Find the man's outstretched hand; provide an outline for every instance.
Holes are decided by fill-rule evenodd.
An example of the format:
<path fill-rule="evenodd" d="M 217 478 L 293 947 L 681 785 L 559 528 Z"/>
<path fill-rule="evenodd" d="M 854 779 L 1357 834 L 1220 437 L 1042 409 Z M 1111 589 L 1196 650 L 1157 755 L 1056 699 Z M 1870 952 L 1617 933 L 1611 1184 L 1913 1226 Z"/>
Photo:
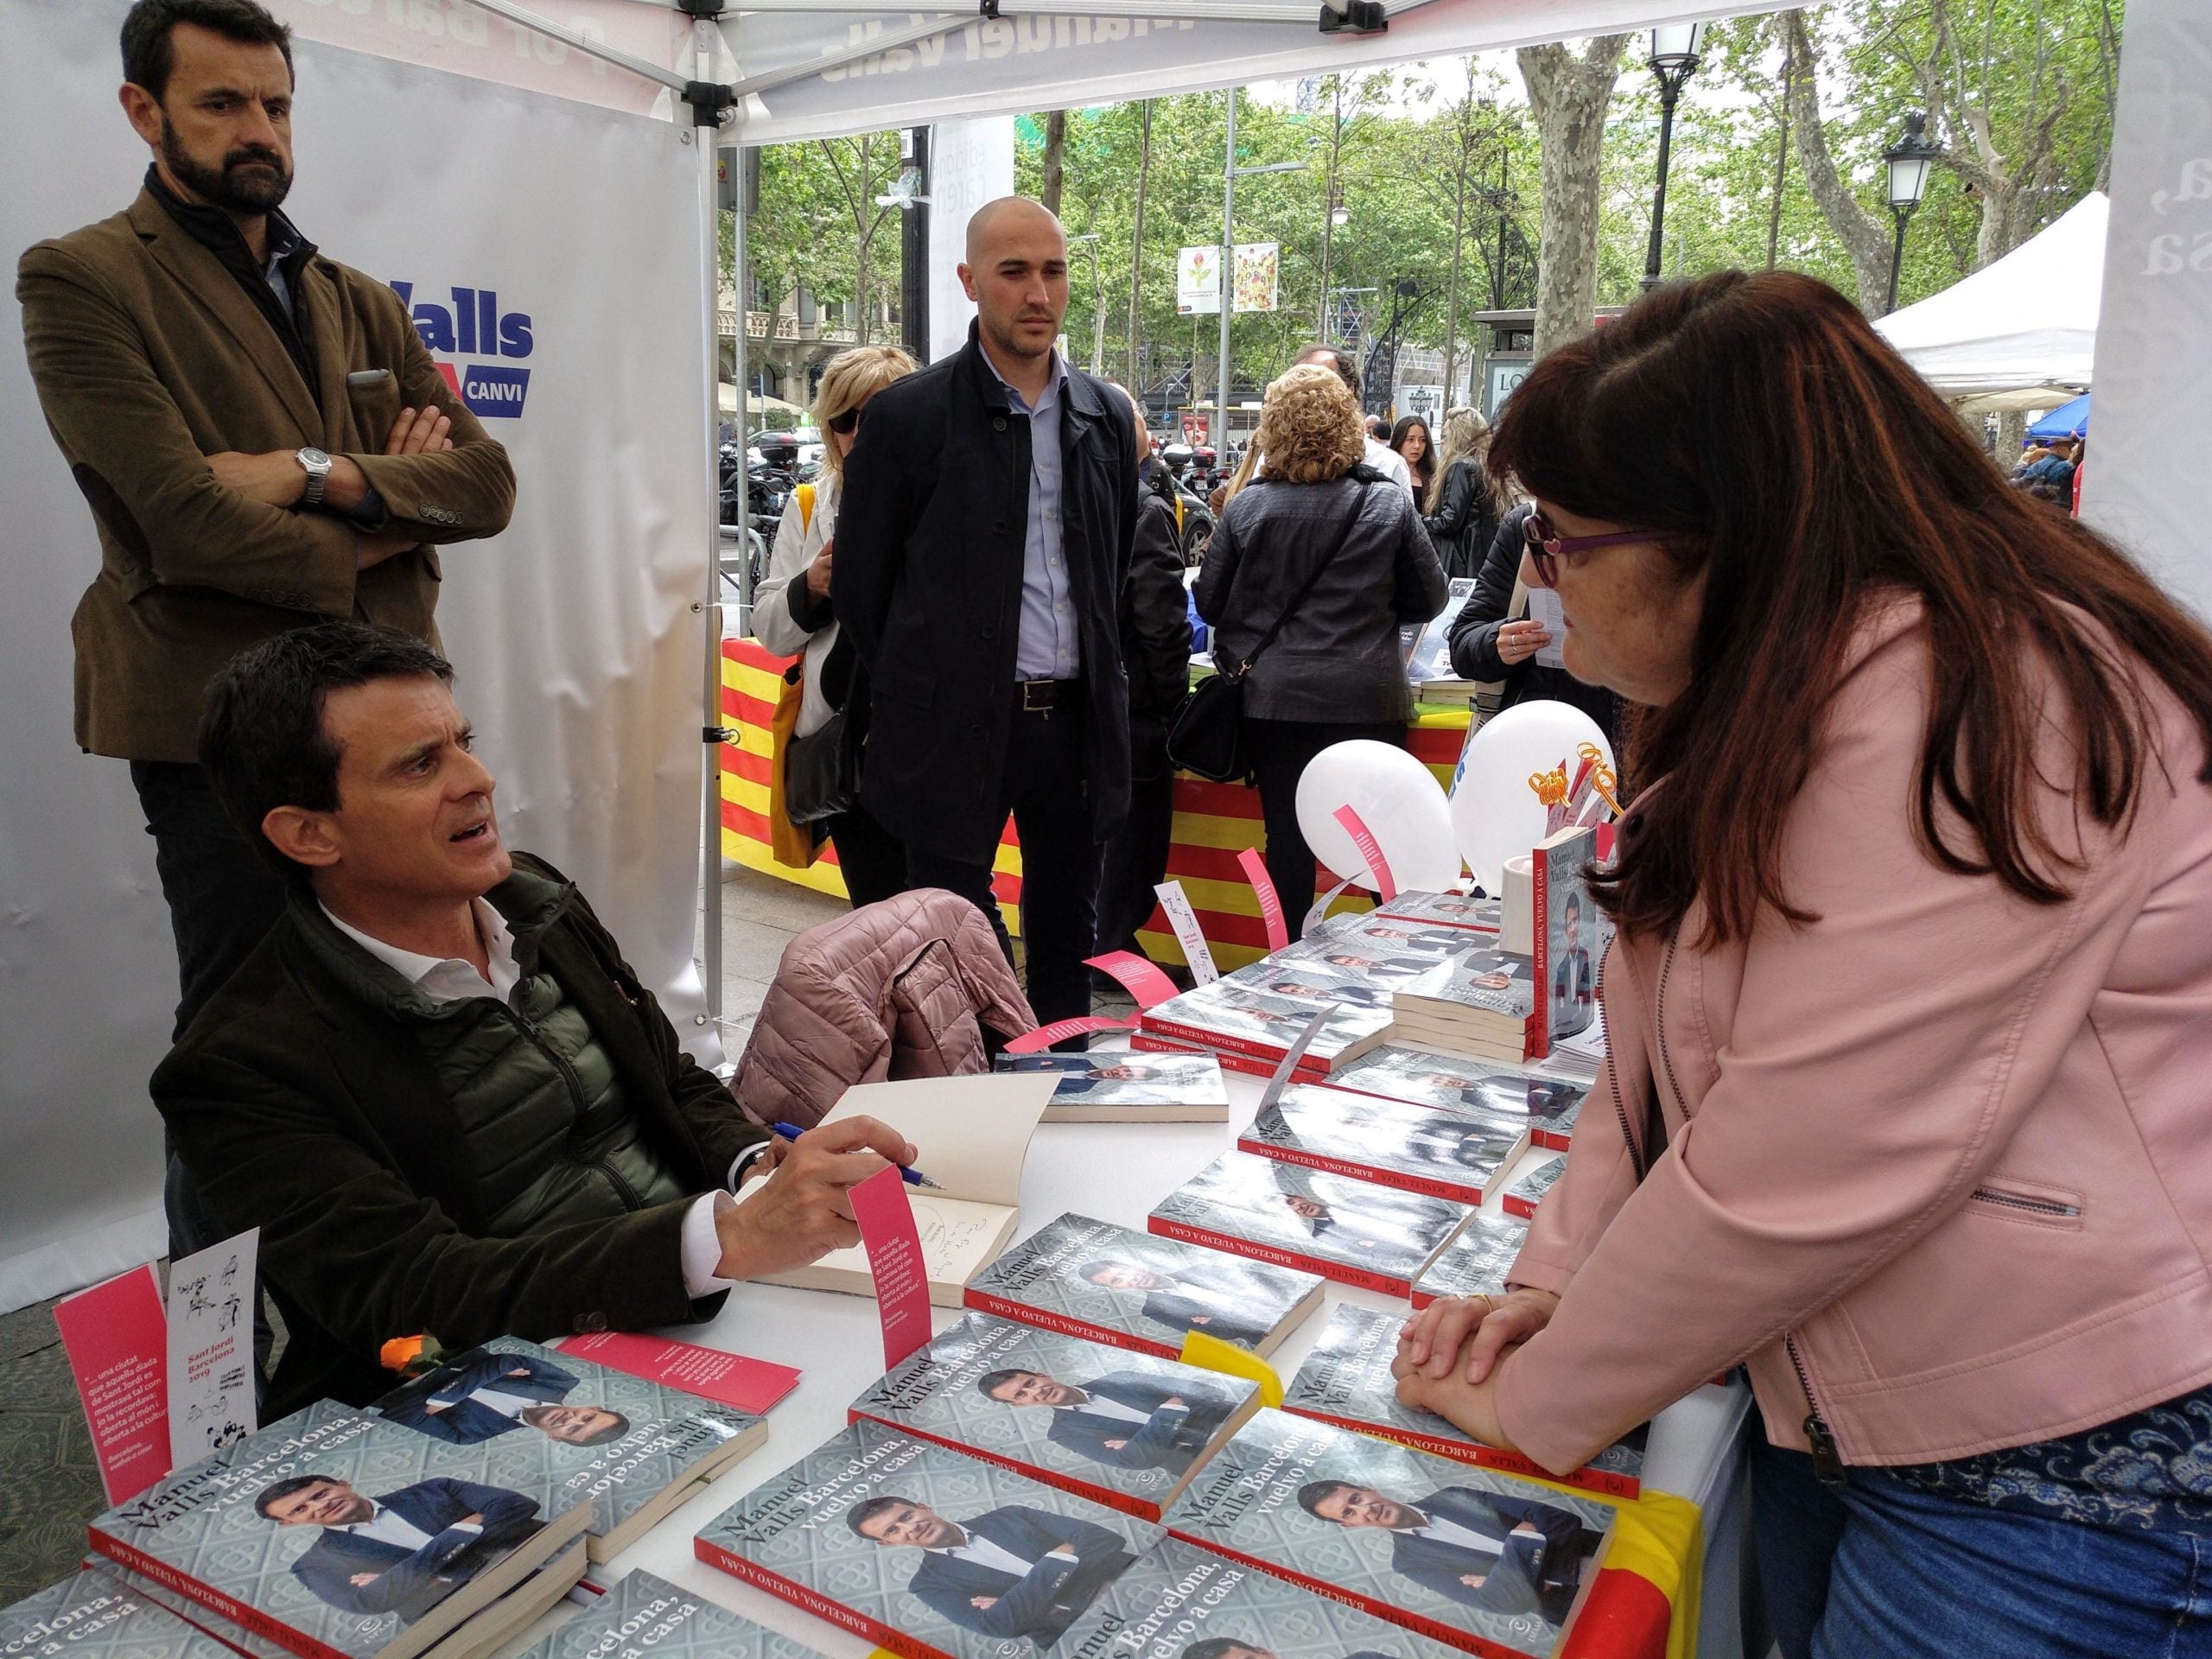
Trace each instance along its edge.
<path fill-rule="evenodd" d="M 757 1192 L 742 1204 L 725 1208 L 716 1217 L 716 1230 L 723 1252 L 717 1274 L 724 1279 L 741 1280 L 807 1265 L 832 1250 L 858 1244 L 860 1238 L 848 1190 L 885 1167 L 887 1161 L 904 1165 L 917 1161 L 916 1149 L 897 1133 L 873 1118 L 859 1116 L 818 1127 L 792 1142 Z"/>

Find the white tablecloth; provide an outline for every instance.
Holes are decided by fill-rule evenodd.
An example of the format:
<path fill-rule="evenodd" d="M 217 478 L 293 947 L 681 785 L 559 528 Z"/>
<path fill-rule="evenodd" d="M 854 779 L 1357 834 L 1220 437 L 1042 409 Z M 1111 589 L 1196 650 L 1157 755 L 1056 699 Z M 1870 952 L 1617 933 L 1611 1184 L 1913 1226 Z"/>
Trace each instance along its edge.
<path fill-rule="evenodd" d="M 845 1426 L 847 1405 L 885 1370 L 876 1306 L 872 1299 L 750 1284 L 734 1290 L 711 1325 L 671 1328 L 669 1336 L 802 1368 L 803 1381 L 770 1414 L 770 1440 L 614 1560 L 588 1570 L 592 1581 L 608 1585 L 639 1567 L 804 1642 L 830 1659 L 863 1659 L 868 1643 L 700 1561 L 693 1555 L 692 1535 L 735 1501 Z M 1232 1145 L 1256 1108 L 1261 1083 L 1230 1072 L 1231 1120 L 1224 1124 L 1042 1124 L 1036 1134 L 1025 1169 L 1019 1237 L 1070 1210 L 1141 1230 L 1158 1200 Z M 1691 1498 L 1705 1513 L 1707 1554 L 1700 1659 L 1738 1659 L 1735 1573 L 1743 1540 L 1739 1440 L 1750 1399 L 1741 1385 L 1703 1388 L 1655 1420 L 1643 1479 L 1648 1486 Z M 1270 1359 L 1287 1382 L 1328 1317 L 1325 1306 L 1292 1333 Z M 1327 1300 L 1401 1310 L 1406 1304 L 1374 1292 L 1330 1283 Z M 936 1310 L 942 1331 L 959 1317 L 956 1310 Z M 1551 1155 L 1535 1152 L 1508 1175 Z M 1485 1209 L 1495 1209 L 1501 1179 Z"/>

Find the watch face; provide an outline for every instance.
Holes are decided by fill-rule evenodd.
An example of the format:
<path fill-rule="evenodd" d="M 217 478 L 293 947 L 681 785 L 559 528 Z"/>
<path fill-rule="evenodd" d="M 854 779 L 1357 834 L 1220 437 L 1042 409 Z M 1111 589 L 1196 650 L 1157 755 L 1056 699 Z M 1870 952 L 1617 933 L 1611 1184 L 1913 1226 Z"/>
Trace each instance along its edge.
<path fill-rule="evenodd" d="M 306 466 L 312 467 L 327 467 L 331 464 L 330 458 L 326 453 L 314 447 L 305 447 L 298 452 L 297 458 Z"/>

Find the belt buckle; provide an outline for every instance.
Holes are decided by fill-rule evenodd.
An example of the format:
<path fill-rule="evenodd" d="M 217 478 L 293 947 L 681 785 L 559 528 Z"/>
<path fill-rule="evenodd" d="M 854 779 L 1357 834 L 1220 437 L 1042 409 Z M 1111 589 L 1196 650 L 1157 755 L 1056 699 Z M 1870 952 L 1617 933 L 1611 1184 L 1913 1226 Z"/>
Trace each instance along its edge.
<path fill-rule="evenodd" d="M 1022 681 L 1020 709 L 1022 712 L 1050 715 L 1056 706 L 1054 681 Z"/>

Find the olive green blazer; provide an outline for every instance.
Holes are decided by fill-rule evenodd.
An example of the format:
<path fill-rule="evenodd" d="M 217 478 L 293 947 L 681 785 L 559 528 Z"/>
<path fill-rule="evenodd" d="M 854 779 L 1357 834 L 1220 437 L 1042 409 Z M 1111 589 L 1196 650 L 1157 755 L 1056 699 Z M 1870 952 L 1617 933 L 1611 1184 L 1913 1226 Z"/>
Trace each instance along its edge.
<path fill-rule="evenodd" d="M 302 267 L 294 300 L 306 315 L 316 374 L 312 387 L 238 279 L 143 190 L 124 213 L 29 249 L 21 258 L 17 287 L 30 370 L 54 438 L 96 519 L 102 566 L 75 610 L 75 734 L 80 747 L 104 754 L 151 760 L 193 760 L 202 690 L 234 653 L 264 637 L 322 619 L 353 617 L 431 639 L 440 567 L 433 545 L 495 534 L 507 524 L 515 486 L 505 452 L 450 392 L 395 292 L 373 278 L 317 254 Z M 357 574 L 355 527 L 336 515 L 269 507 L 217 486 L 204 458 L 225 451 L 262 453 L 311 446 L 353 457 L 386 504 L 390 530 L 417 537 L 417 546 Z M 399 408 L 435 403 L 453 418 L 451 452 L 386 457 L 381 448 Z M 349 388 L 349 373 L 380 368 L 391 372 L 376 386 Z"/>

